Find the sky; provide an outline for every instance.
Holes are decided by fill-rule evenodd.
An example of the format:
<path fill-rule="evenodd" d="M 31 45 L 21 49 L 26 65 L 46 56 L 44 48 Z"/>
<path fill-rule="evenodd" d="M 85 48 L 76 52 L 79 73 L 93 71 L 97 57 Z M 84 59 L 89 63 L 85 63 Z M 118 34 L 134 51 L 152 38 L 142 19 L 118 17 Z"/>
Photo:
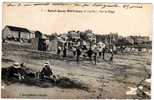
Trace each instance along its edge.
<path fill-rule="evenodd" d="M 45 34 L 51 34 L 56 32 L 59 33 L 65 33 L 70 30 L 76 30 L 83 31 L 87 29 L 91 29 L 94 33 L 99 34 L 107 34 L 111 32 L 117 33 L 120 35 L 125 36 L 134 35 L 147 36 L 151 36 L 152 34 L 152 4 L 111 4 L 113 3 L 107 4 L 101 4 L 105 6 L 92 6 L 92 4 L 89 4 L 89 6 L 84 6 L 72 4 L 66 5 L 55 5 L 51 4 L 47 5 L 33 5 L 36 3 L 22 3 L 20 6 L 19 3 L 3 3 L 2 14 L 2 24 L 3 28 L 7 25 L 9 25 L 23 27 L 27 28 L 31 30 L 38 30 L 44 33 Z M 68 12 L 68 10 L 72 10 L 72 12 Z M 119 7 L 115 7 L 115 5 L 117 6 Z"/>

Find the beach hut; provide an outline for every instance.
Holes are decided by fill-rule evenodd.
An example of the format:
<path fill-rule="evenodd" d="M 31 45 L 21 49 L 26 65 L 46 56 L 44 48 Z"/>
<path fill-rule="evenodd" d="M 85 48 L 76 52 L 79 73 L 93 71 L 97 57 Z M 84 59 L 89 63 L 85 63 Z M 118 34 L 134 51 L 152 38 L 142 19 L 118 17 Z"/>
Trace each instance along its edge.
<path fill-rule="evenodd" d="M 2 31 L 2 39 L 7 40 L 13 40 L 21 42 L 28 42 L 29 38 L 30 40 L 30 35 L 31 33 L 28 29 L 20 27 L 12 26 L 7 26 L 9 25 L 5 26 L 5 27 Z"/>

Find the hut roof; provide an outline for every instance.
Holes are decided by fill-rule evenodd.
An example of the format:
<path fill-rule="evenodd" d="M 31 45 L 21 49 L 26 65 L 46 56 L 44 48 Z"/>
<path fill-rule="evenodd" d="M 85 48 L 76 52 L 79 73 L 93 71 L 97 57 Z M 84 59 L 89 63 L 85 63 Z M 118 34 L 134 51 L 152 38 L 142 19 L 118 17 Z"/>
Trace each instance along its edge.
<path fill-rule="evenodd" d="M 31 33 L 30 32 L 28 29 L 20 27 L 12 26 L 5 26 L 7 27 L 12 31 L 25 32 Z"/>

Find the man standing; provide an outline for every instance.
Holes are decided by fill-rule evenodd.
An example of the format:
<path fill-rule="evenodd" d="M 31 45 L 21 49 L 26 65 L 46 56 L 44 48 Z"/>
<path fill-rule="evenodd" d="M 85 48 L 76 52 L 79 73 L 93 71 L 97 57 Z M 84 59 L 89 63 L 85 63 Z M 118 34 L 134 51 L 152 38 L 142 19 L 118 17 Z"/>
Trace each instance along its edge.
<path fill-rule="evenodd" d="M 87 52 L 88 56 L 90 60 L 91 61 L 92 61 L 92 57 L 93 51 L 91 48 L 91 46 Z"/>
<path fill-rule="evenodd" d="M 106 47 L 104 43 L 103 42 L 102 47 L 103 58 L 104 60 L 105 54 L 105 47 Z"/>
<path fill-rule="evenodd" d="M 81 52 L 79 47 L 78 46 L 76 50 L 77 56 L 76 55 L 77 58 L 76 60 L 78 64 L 80 60 L 80 58 Z"/>
<path fill-rule="evenodd" d="M 95 58 L 93 58 L 96 66 L 97 58 L 97 52 L 94 52 L 94 56 L 93 57 Z"/>
<path fill-rule="evenodd" d="M 98 48 L 99 54 L 100 59 L 102 55 L 102 47 L 100 45 Z"/>
<path fill-rule="evenodd" d="M 72 47 L 73 55 L 76 56 L 76 50 L 77 52 L 76 48 L 77 47 Z"/>
<path fill-rule="evenodd" d="M 113 53 L 116 54 L 117 54 L 117 50 L 116 45 L 113 45 Z"/>
<path fill-rule="evenodd" d="M 60 45 L 59 47 L 58 45 L 57 51 L 57 55 L 60 55 L 61 49 Z"/>
<path fill-rule="evenodd" d="M 110 52 L 111 54 L 110 61 L 113 61 L 113 49 L 111 47 Z"/>
<path fill-rule="evenodd" d="M 67 51 L 65 46 L 64 45 L 63 52 L 63 57 L 66 57 L 67 55 Z"/>

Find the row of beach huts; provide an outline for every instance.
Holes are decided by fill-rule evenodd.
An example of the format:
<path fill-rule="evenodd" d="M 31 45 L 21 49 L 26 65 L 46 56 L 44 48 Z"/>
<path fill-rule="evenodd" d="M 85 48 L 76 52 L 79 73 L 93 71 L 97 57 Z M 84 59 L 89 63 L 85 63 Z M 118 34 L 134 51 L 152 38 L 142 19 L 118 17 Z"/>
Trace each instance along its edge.
<path fill-rule="evenodd" d="M 126 38 L 121 37 L 116 34 L 101 35 L 97 35 L 92 32 L 92 30 L 85 30 L 85 32 L 77 31 L 71 30 L 73 31 L 69 31 L 66 33 L 58 35 L 55 35 L 53 39 L 53 34 L 51 35 L 46 35 L 39 31 L 32 31 L 26 28 L 20 27 L 6 25 L 2 31 L 2 40 L 3 42 L 10 41 L 16 41 L 22 43 L 29 43 L 31 44 L 31 48 L 35 50 L 46 51 L 57 51 L 57 47 L 65 45 L 67 42 L 67 45 L 71 47 L 71 46 L 84 45 L 90 45 L 102 42 L 106 44 L 110 44 L 121 45 L 127 46 L 125 45 L 136 46 L 133 44 L 144 44 L 144 47 L 147 46 L 151 48 L 152 41 L 149 40 L 149 37 L 134 36 L 130 36 Z M 86 37 L 85 35 L 84 33 L 86 33 Z"/>
<path fill-rule="evenodd" d="M 78 32 L 74 31 L 70 31 L 67 33 L 60 35 L 57 36 L 51 39 L 50 38 L 48 35 L 46 35 L 39 31 L 30 31 L 29 29 L 21 27 L 11 26 L 7 25 L 7 27 L 6 25 L 2 31 L 2 40 L 3 42 L 10 41 L 14 41 L 22 43 L 30 43 L 32 48 L 33 49 L 43 51 L 48 51 L 46 50 L 52 51 L 56 51 L 58 45 L 63 46 L 66 42 L 67 40 L 67 43 L 70 46 L 74 45 L 78 45 L 82 42 L 77 40 L 80 40 L 80 34 L 79 36 Z M 96 42 L 96 36 L 90 31 L 88 35 L 87 34 L 88 38 L 93 42 Z M 71 39 L 67 39 L 70 38 L 71 35 Z M 84 42 L 85 44 L 85 41 L 81 41 Z M 69 44 L 68 41 L 69 40 Z"/>

